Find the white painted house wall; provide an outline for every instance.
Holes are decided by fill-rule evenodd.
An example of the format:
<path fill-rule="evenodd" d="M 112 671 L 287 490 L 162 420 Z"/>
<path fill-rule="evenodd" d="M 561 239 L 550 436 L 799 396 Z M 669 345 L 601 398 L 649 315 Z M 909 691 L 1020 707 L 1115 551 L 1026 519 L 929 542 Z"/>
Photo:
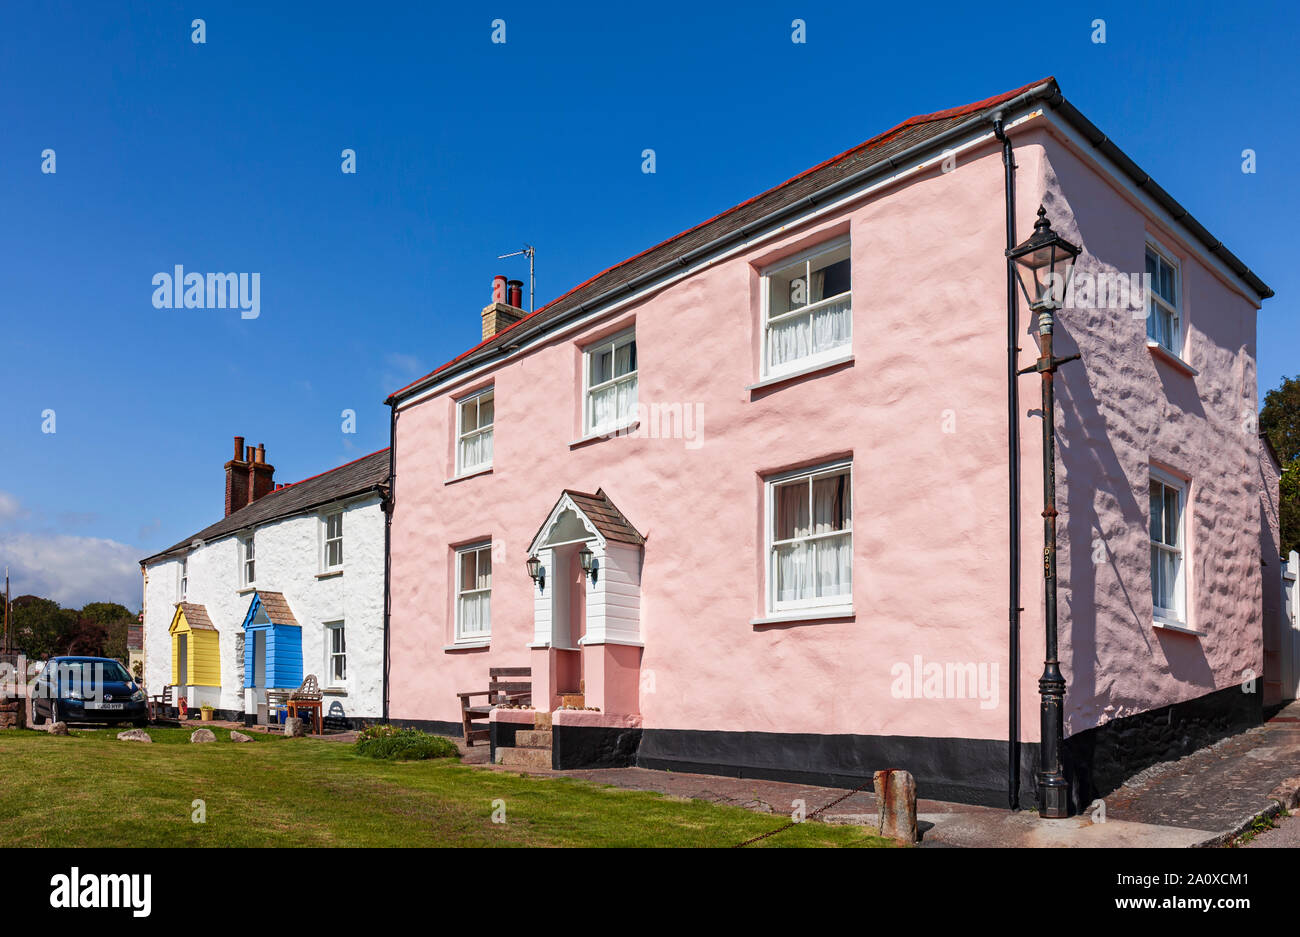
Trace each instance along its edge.
<path fill-rule="evenodd" d="M 303 674 L 315 673 L 323 690 L 329 687 L 323 706 L 327 716 L 334 702 L 340 702 L 347 718 L 378 718 L 382 717 L 383 651 L 384 517 L 377 494 L 351 500 L 345 499 L 307 514 L 270 521 L 255 528 L 256 589 L 283 593 L 302 629 Z M 243 664 L 237 660 L 237 643 L 254 589 L 242 587 L 237 535 L 231 535 L 191 550 L 188 560 L 188 586 L 185 601 L 204 605 L 219 634 L 222 686 L 219 693 L 195 692 L 190 703 L 211 702 L 220 709 L 243 713 L 245 706 Z M 159 560 L 146 566 L 144 639 L 146 684 L 152 696 L 171 680 L 171 649 L 168 631 L 180 594 L 180 559 Z M 343 510 L 343 574 L 322 575 L 323 516 L 341 506 Z M 347 678 L 345 687 L 331 687 L 327 678 L 327 623 L 344 620 L 347 651 Z"/>

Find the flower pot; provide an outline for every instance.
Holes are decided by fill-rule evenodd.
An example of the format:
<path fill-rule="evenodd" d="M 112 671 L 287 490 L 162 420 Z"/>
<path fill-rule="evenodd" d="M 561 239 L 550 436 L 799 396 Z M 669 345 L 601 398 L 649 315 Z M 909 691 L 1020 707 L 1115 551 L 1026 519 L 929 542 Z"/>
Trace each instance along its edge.
<path fill-rule="evenodd" d="M 202 716 L 202 721 L 213 721 L 215 717 L 215 714 L 213 710 L 201 710 Z"/>

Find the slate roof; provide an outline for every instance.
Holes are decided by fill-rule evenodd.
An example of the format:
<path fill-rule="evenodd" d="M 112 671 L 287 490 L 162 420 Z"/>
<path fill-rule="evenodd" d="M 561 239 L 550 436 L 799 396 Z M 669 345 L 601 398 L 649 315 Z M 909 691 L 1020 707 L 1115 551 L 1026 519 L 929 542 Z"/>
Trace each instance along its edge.
<path fill-rule="evenodd" d="M 178 604 L 191 630 L 201 630 L 218 631 L 212 623 L 204 605 L 183 602 Z"/>
<path fill-rule="evenodd" d="M 628 520 L 600 488 L 594 495 L 568 489 L 563 492 L 579 507 L 606 540 L 638 545 L 645 544 L 645 538 Z"/>
<path fill-rule="evenodd" d="M 497 333 L 456 358 L 390 395 L 386 402 L 395 404 L 440 379 L 501 355 L 551 325 L 578 316 L 663 279 L 685 266 L 720 250 L 725 246 L 802 214 L 840 194 L 837 186 L 847 191 L 873 177 L 897 170 L 895 158 L 910 150 L 938 152 L 946 141 L 939 139 L 958 128 L 983 122 L 990 127 L 994 113 L 1004 111 L 1009 119 L 1017 109 L 1042 105 L 1055 111 L 1183 225 L 1211 252 L 1242 278 L 1262 299 L 1273 295 L 1272 290 L 1255 275 L 1063 97 L 1055 79 L 1050 77 L 975 103 L 912 118 L 716 216 L 607 269 Z"/>
<path fill-rule="evenodd" d="M 162 551 L 140 561 L 142 566 L 154 560 L 187 552 L 194 540 L 208 542 L 250 527 L 307 511 L 339 499 L 386 487 L 389 480 L 389 449 L 386 448 L 331 470 L 271 492 L 208 527 Z"/>
<path fill-rule="evenodd" d="M 262 608 L 271 622 L 277 625 L 286 625 L 299 626 L 283 593 L 270 591 L 257 590 L 257 595 L 261 602 Z"/>

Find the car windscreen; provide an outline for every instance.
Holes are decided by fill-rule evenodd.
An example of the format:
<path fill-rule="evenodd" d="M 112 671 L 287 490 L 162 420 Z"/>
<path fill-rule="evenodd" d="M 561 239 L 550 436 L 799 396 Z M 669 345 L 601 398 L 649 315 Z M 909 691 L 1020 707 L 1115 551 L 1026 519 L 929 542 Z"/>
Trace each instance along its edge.
<path fill-rule="evenodd" d="M 91 687 L 104 683 L 127 683 L 133 680 L 122 665 L 115 661 L 96 661 L 86 660 L 61 662 L 58 665 L 58 680 L 62 686 L 74 686 L 78 684 L 82 686 Z"/>

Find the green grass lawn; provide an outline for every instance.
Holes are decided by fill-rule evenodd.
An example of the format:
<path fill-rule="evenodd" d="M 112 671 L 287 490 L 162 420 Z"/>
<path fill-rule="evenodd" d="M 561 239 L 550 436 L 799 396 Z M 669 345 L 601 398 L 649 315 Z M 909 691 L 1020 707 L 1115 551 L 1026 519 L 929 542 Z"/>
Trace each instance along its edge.
<path fill-rule="evenodd" d="M 528 777 L 463 766 L 455 759 L 409 762 L 378 761 L 355 755 L 350 744 L 255 734 L 253 743 L 230 743 L 228 730 L 216 730 L 217 744 L 189 744 L 190 729 L 150 729 L 154 745 L 116 741 L 118 730 L 75 730 L 66 738 L 33 731 L 0 731 L 0 842 L 7 846 L 315 846 L 399 847 L 408 846 L 730 846 L 780 826 L 789 818 L 560 778 Z M 891 844 L 856 827 L 806 822 L 760 842 L 759 846 L 882 846 Z M 206 802 L 206 823 L 192 822 L 196 798 Z M 506 823 L 493 823 L 494 801 L 503 801 Z"/>

